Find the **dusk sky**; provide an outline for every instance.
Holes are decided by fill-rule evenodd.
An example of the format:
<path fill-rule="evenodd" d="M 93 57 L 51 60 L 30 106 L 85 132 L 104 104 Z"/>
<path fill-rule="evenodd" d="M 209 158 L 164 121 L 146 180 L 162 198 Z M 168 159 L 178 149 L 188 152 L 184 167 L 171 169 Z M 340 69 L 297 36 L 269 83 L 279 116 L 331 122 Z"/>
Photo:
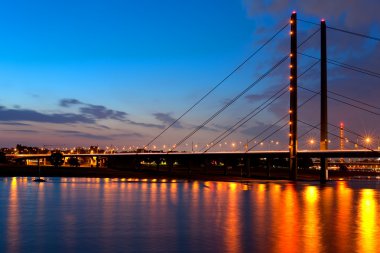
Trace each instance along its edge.
<path fill-rule="evenodd" d="M 1 27 L 0 40 L 0 82 L 3 88 L 0 94 L 0 147 L 11 147 L 17 144 L 42 146 L 47 145 L 64 147 L 96 145 L 105 146 L 140 146 L 146 144 L 225 77 L 246 58 L 288 22 L 291 12 L 296 10 L 300 19 L 319 23 L 321 18 L 325 18 L 328 26 L 335 27 L 380 38 L 380 2 L 373 0 L 326 0 L 292 1 L 276 0 L 266 1 L 244 0 L 193 1 L 99 0 L 32 1 L 16 0 L 3 3 L 0 16 Z M 289 52 L 289 26 L 278 37 L 253 58 L 198 106 L 152 144 L 159 146 L 175 144 L 258 78 Z M 350 129 L 362 135 L 371 135 L 376 141 L 380 133 L 380 79 L 329 64 L 329 90 L 366 103 L 371 106 L 353 103 L 373 112 L 367 112 L 329 99 L 329 122 L 336 125 L 342 122 Z M 288 60 L 269 76 L 251 89 L 231 106 L 184 143 L 206 144 L 267 99 L 288 82 Z M 328 29 L 328 58 L 375 72 L 380 74 L 380 42 Z M 287 113 L 289 96 L 286 94 L 260 114 L 227 138 L 227 142 L 246 142 Z M 319 96 L 300 109 L 299 119 L 314 125 L 319 124 Z M 300 85 L 319 92 L 319 64 L 298 80 Z M 319 58 L 320 34 L 318 33 L 298 49 L 299 51 Z M 299 21 L 299 44 L 319 28 L 315 25 Z M 268 140 L 278 141 L 283 148 L 287 147 L 287 133 L 286 129 L 272 136 Z M 316 61 L 311 57 L 299 56 L 299 74 Z M 299 147 L 304 149 L 308 138 L 319 138 L 316 129 L 299 141 Z M 299 104 L 313 95 L 309 91 L 299 90 Z M 300 134 L 311 128 L 299 123 Z M 329 125 L 329 131 L 338 134 L 338 130 Z M 335 137 L 331 137 L 332 143 L 339 143 Z M 339 97 L 348 103 L 354 102 Z M 283 125 L 286 120 L 277 124 Z"/>

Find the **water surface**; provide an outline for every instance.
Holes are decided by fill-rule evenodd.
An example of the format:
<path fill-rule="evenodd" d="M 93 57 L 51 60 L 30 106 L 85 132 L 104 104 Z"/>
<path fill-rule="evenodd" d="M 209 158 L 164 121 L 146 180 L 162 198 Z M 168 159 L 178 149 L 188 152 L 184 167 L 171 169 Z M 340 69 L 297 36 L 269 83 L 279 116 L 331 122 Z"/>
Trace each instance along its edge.
<path fill-rule="evenodd" d="M 256 181 L 248 184 L 220 182 L 191 182 L 151 180 L 141 180 L 135 183 L 132 179 L 115 180 L 107 179 L 49 178 L 47 183 L 35 183 L 29 178 L 1 178 L 0 183 L 0 252 L 198 252 L 376 252 L 380 247 L 379 237 L 380 231 L 380 181 L 350 181 L 330 182 L 325 187 L 316 183 L 277 181 Z"/>

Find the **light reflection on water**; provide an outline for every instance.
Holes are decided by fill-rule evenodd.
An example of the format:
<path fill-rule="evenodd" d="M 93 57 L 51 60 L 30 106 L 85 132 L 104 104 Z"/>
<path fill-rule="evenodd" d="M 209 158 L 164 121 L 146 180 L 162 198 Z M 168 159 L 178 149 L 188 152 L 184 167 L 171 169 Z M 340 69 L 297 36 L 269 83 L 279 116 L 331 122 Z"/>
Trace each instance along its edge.
<path fill-rule="evenodd" d="M 376 252 L 380 246 L 378 238 L 380 231 L 380 185 L 379 181 L 367 182 L 332 182 L 323 187 L 316 183 L 264 182 L 258 181 L 247 184 L 220 182 L 193 182 L 125 179 L 117 180 L 106 179 L 52 178 L 46 183 L 36 183 L 27 178 L 2 178 L 0 182 L 0 234 L 0 252 L 174 252 Z"/>

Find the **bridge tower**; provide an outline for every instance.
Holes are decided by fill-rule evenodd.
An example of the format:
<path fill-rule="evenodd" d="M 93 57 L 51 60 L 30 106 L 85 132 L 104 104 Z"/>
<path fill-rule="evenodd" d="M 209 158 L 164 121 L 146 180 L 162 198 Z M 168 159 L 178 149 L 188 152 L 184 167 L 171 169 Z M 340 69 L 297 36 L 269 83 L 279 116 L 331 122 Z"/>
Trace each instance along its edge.
<path fill-rule="evenodd" d="M 326 23 L 324 19 L 322 19 L 321 22 L 321 81 L 321 113 L 320 144 L 320 150 L 328 150 L 328 125 L 327 102 L 327 56 L 326 33 Z M 328 162 L 325 157 L 321 157 L 320 160 L 321 171 L 320 174 L 320 182 L 326 182 L 328 178 Z"/>
<path fill-rule="evenodd" d="M 340 136 L 339 134 L 340 138 L 340 150 L 344 150 L 345 143 L 344 132 L 344 124 L 342 121 L 340 124 Z"/>
<path fill-rule="evenodd" d="M 290 178 L 293 180 L 297 180 L 297 170 L 298 166 L 297 151 L 297 106 L 298 108 L 297 101 L 297 21 L 296 12 L 294 11 L 291 16 L 290 23 L 291 30 L 290 33 L 291 42 L 290 55 L 290 85 L 289 89 L 290 95 L 290 108 L 289 112 L 290 116 L 289 127 L 289 156 Z"/>

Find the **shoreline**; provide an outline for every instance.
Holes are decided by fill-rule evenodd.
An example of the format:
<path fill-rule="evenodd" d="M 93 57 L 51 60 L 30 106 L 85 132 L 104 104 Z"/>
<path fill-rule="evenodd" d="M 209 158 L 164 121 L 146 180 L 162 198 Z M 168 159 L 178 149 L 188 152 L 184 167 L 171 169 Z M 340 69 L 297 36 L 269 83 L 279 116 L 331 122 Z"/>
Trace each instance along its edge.
<path fill-rule="evenodd" d="M 125 179 L 142 179 L 173 180 L 206 181 L 237 182 L 246 182 L 262 180 L 287 180 L 291 181 L 288 176 L 288 170 L 284 169 L 271 169 L 269 178 L 265 169 L 255 169 L 252 173 L 250 177 L 244 175 L 241 169 L 230 170 L 226 176 L 223 170 L 217 169 L 209 169 L 201 168 L 195 169 L 190 172 L 186 169 L 176 168 L 171 172 L 165 168 L 158 170 L 151 167 L 146 168 L 142 168 L 138 170 L 128 169 L 123 169 L 87 167 L 64 167 L 56 168 L 49 166 L 40 166 L 40 177 L 44 178 L 53 177 L 58 177 L 96 178 Z M 380 172 L 370 171 L 329 171 L 329 181 L 356 180 L 380 180 Z M 0 177 L 30 177 L 39 178 L 39 170 L 37 166 L 24 166 L 0 165 Z M 298 170 L 298 177 L 297 181 L 319 181 L 319 171 L 313 170 L 303 170 Z"/>

